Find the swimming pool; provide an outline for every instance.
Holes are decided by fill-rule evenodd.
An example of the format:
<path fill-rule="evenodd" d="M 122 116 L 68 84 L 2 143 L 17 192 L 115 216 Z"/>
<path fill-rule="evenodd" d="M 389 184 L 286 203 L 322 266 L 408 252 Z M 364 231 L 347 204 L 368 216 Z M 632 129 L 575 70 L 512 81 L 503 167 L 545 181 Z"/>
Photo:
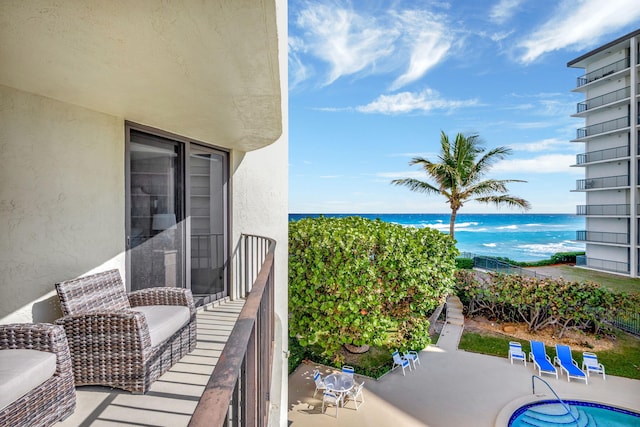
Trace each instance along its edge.
<path fill-rule="evenodd" d="M 582 401 L 569 400 L 564 402 L 570 407 L 572 415 L 578 420 L 578 426 L 583 427 L 605 426 L 610 427 L 640 427 L 640 414 L 630 411 L 602 404 Z M 572 427 L 576 426 L 573 418 L 557 400 L 546 400 L 525 405 L 519 408 L 512 414 L 508 424 L 509 427 L 535 426 L 561 426 Z"/>

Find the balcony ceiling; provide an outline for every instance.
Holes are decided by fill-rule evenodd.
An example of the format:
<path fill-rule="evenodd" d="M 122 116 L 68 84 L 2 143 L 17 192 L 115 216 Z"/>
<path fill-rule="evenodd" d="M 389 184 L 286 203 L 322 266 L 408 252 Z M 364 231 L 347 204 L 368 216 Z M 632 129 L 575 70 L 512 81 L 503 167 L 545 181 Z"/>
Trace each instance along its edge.
<path fill-rule="evenodd" d="M 281 99 L 276 18 L 276 0 L 195 0 L 171 1 L 145 0 L 87 0 L 77 1 L 3 0 L 0 5 L 0 84 L 48 97 L 227 148 L 248 151 L 263 147 L 275 141 L 282 132 Z"/>

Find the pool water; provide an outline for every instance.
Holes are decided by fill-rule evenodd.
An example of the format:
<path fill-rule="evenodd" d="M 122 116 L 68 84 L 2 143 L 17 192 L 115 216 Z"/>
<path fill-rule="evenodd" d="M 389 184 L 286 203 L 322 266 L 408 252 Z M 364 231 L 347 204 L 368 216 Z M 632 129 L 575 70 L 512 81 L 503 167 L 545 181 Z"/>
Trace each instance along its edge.
<path fill-rule="evenodd" d="M 570 407 L 573 417 L 567 413 L 566 409 L 557 401 L 541 401 L 526 405 L 515 411 L 509 421 L 509 427 L 521 427 L 526 426 L 551 427 L 555 426 L 576 427 L 640 427 L 640 414 L 626 410 L 596 403 L 569 400 L 564 402 Z M 576 425 L 574 417 L 579 421 Z"/>

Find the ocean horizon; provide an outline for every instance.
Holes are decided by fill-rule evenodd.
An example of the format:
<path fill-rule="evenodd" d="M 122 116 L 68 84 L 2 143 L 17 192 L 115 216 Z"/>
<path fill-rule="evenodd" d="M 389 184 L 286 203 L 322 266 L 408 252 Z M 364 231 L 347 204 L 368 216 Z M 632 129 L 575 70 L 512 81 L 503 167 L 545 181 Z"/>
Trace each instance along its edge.
<path fill-rule="evenodd" d="M 455 228 L 456 246 L 461 253 L 465 252 L 480 255 L 509 258 L 518 261 L 535 261 L 549 258 L 554 254 L 560 252 L 585 251 L 585 244 L 575 241 L 576 231 L 585 229 L 585 218 L 574 214 L 540 214 L 518 213 L 505 214 L 497 213 L 476 214 L 470 213 L 458 213 Z M 290 221 L 311 217 L 339 217 L 358 216 L 371 219 L 376 219 L 405 226 L 420 228 L 429 227 L 448 234 L 450 214 L 362 214 L 358 213 L 346 214 L 306 213 L 308 214 L 292 213 L 288 215 Z"/>

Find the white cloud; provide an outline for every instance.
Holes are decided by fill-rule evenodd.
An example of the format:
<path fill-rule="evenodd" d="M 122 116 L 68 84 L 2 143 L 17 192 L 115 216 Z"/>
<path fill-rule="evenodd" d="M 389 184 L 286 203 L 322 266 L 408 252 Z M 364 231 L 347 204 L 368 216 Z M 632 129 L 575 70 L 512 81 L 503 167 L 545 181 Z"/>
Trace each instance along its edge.
<path fill-rule="evenodd" d="M 390 180 L 395 179 L 411 178 L 423 180 L 427 178 L 424 171 L 404 171 L 400 172 L 380 172 L 376 174 L 376 177 Z"/>
<path fill-rule="evenodd" d="M 393 115 L 398 114 L 403 114 L 415 112 L 428 112 L 434 110 L 452 110 L 460 108 L 478 105 L 477 99 L 461 100 L 448 100 L 441 98 L 437 92 L 428 88 L 419 93 L 411 92 L 403 92 L 391 95 L 382 95 L 372 102 L 366 105 L 355 107 L 357 111 L 365 113 L 377 113 Z"/>
<path fill-rule="evenodd" d="M 493 6 L 490 11 L 489 16 L 490 20 L 498 24 L 502 24 L 511 18 L 515 13 L 518 7 L 522 2 L 522 0 L 501 0 Z"/>
<path fill-rule="evenodd" d="M 570 173 L 578 175 L 584 175 L 584 170 L 580 168 L 571 168 L 570 165 L 575 164 L 576 159 L 574 155 L 566 154 L 548 154 L 526 159 L 506 159 L 497 163 L 492 167 L 491 172 L 500 173 L 506 172 L 511 173 L 527 173 L 538 174 L 561 173 Z"/>
<path fill-rule="evenodd" d="M 290 50 L 295 47 L 295 52 L 289 56 L 290 65 L 293 69 L 293 82 L 298 83 L 300 78 L 311 76 L 309 71 L 303 69 L 303 64 L 308 58 L 300 59 L 303 54 L 317 58 L 329 66 L 328 74 L 323 84 L 328 86 L 343 76 L 358 76 L 370 74 L 400 74 L 393 82 L 391 88 L 395 90 L 420 79 L 432 68 L 443 61 L 453 45 L 456 36 L 446 15 L 423 9 L 409 9 L 378 11 L 364 10 L 355 10 L 347 3 L 336 1 L 326 4 L 309 2 L 293 21 L 298 30 L 291 38 L 295 40 L 295 46 L 290 42 Z M 443 5 L 430 4 L 430 7 L 443 9 Z"/>
<path fill-rule="evenodd" d="M 427 71 L 442 61 L 452 45 L 453 40 L 445 19 L 442 15 L 436 15 L 426 11 L 407 10 L 397 15 L 397 22 L 403 35 L 402 40 L 408 47 L 410 55 L 408 68 L 405 73 L 398 77 L 391 86 L 392 91 L 423 77 Z"/>
<path fill-rule="evenodd" d="M 640 1 L 634 0 L 609 0 L 605 3 L 601 0 L 563 0 L 554 12 L 552 18 L 531 34 L 526 36 L 524 40 L 517 46 L 525 50 L 519 58 L 520 62 L 527 64 L 533 62 L 545 53 L 569 47 L 576 50 L 580 50 L 597 44 L 601 37 L 634 22 L 640 18 Z"/>
<path fill-rule="evenodd" d="M 305 40 L 308 51 L 330 65 L 330 72 L 325 84 L 330 84 L 342 76 L 357 73 L 372 65 L 379 59 L 393 53 L 393 42 L 397 36 L 393 30 L 380 25 L 375 18 L 361 15 L 354 11 L 337 5 L 321 4 L 310 4 L 308 8 L 301 12 L 296 22 L 305 32 Z"/>
<path fill-rule="evenodd" d="M 529 143 L 522 143 L 510 144 L 509 147 L 515 151 L 536 152 L 544 152 L 561 150 L 565 150 L 569 147 L 571 147 L 567 141 L 554 138 L 551 138 Z"/>

